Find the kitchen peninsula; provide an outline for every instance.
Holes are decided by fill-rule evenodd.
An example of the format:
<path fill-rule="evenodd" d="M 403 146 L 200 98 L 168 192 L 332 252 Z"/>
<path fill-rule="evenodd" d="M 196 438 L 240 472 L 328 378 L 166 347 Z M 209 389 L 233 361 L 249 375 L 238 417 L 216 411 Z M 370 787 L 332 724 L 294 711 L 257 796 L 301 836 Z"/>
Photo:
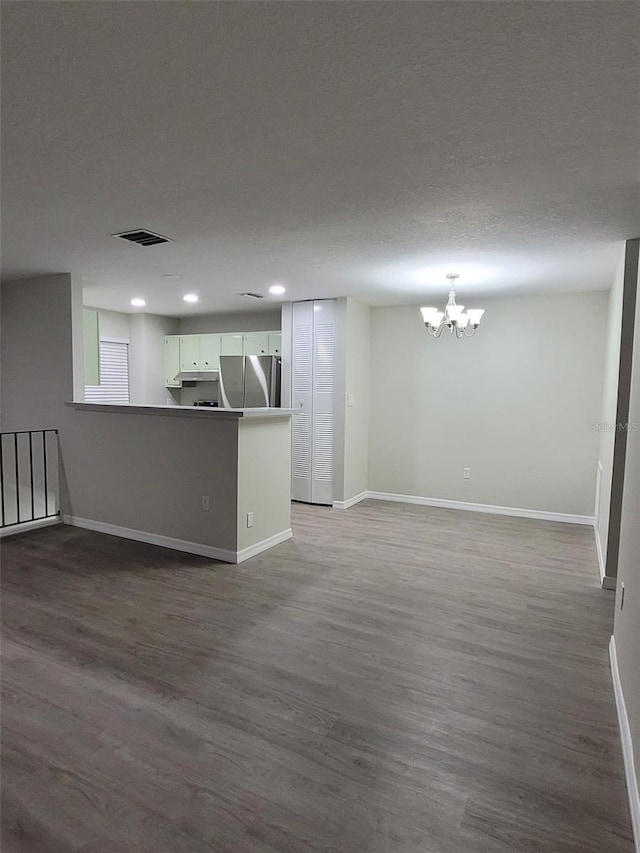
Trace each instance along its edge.
<path fill-rule="evenodd" d="M 290 510 L 290 410 L 270 408 L 250 409 L 207 409 L 190 407 L 94 404 L 75 402 L 67 404 L 71 421 L 70 427 L 78 442 L 64 469 L 69 510 L 63 518 L 66 523 L 234 563 L 241 562 L 291 537 Z M 105 454 L 104 447 L 118 447 L 118 452 Z"/>

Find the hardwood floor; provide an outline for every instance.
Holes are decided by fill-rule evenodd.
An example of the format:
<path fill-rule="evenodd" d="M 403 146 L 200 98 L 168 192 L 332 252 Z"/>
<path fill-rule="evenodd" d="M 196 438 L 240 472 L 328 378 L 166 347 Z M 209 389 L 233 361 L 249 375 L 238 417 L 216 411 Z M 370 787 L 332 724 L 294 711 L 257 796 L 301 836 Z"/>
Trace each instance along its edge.
<path fill-rule="evenodd" d="M 3 853 L 179 853 L 304 853 L 631 853 L 633 846 L 607 654 L 614 596 L 598 588 L 592 530 L 584 527 L 368 501 L 344 512 L 309 506 L 294 506 L 294 539 L 237 567 L 60 525 L 3 541 Z"/>

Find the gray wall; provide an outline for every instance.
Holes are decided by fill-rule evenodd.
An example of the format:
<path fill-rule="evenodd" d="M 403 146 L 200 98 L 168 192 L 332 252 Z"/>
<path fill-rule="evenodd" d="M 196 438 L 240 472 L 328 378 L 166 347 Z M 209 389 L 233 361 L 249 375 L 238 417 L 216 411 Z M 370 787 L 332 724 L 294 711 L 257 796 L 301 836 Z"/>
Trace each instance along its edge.
<path fill-rule="evenodd" d="M 82 304 L 80 283 L 67 274 L 2 284 L 2 430 L 58 428 L 61 464 L 61 507 L 66 514 L 187 540 L 235 551 L 237 488 L 236 466 L 237 426 L 235 421 L 215 422 L 186 418 L 76 411 L 64 404 L 74 398 L 73 374 L 81 371 L 77 400 L 82 400 Z M 212 509 L 204 513 L 200 508 L 201 495 L 210 495 Z"/>
<path fill-rule="evenodd" d="M 237 421 L 223 419 L 209 420 L 176 416 L 125 414 L 69 410 L 61 434 L 63 480 L 67 497 L 65 513 L 72 516 L 216 547 L 235 552 L 237 539 L 236 515 L 237 497 Z M 210 496 L 210 511 L 201 510 L 201 497 Z"/>
<path fill-rule="evenodd" d="M 482 300 L 486 313 L 477 336 L 469 340 L 433 339 L 426 334 L 417 306 L 372 309 L 369 490 L 542 511 L 594 516 L 596 462 L 600 437 L 592 425 L 600 420 L 608 293 L 594 292 Z M 471 468 L 471 480 L 463 480 L 463 467 Z"/>
<path fill-rule="evenodd" d="M 639 663 L 640 643 L 640 387 L 640 300 L 636 300 L 635 329 L 630 403 L 629 408 L 629 424 L 633 426 L 628 433 L 626 452 L 626 463 L 619 543 L 618 578 L 614 632 L 620 677 L 629 721 L 634 750 L 636 778 L 640 781 L 640 667 Z M 624 609 L 620 610 L 623 584 L 625 592 Z"/>
<path fill-rule="evenodd" d="M 179 334 L 197 334 L 239 332 L 272 331 L 281 329 L 281 311 L 279 307 L 278 309 L 250 312 L 219 314 L 202 315 L 191 317 L 184 317 L 180 319 Z"/>
<path fill-rule="evenodd" d="M 79 284 L 67 274 L 56 275 L 2 284 L 1 349 L 2 376 L 1 423 L 2 431 L 59 428 L 66 415 L 65 402 L 74 398 L 73 373 L 74 348 L 72 318 L 73 302 L 82 310 Z"/>

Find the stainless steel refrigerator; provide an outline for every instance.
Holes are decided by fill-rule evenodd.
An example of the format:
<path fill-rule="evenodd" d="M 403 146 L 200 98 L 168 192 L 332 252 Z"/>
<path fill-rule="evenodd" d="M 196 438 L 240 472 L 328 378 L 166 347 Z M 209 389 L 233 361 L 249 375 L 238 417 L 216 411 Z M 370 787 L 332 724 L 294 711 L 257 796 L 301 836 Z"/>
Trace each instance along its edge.
<path fill-rule="evenodd" d="M 280 387 L 281 359 L 277 356 L 252 356 L 220 356 L 219 389 L 219 407 L 224 408 L 247 408 L 280 407 Z"/>

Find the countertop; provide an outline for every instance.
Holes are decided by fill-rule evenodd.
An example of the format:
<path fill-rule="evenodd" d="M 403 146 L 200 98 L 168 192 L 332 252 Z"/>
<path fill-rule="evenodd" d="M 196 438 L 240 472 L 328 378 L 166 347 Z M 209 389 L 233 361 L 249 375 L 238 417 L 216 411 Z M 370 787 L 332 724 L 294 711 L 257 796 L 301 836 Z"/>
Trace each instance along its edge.
<path fill-rule="evenodd" d="M 142 414 L 149 415 L 225 419 L 232 419 L 236 420 L 244 418 L 260 419 L 290 417 L 293 413 L 293 409 L 277 408 L 258 408 L 228 409 L 213 407 L 179 406 L 131 405 L 120 404 L 73 402 L 67 402 L 66 405 L 80 411 L 127 414 Z"/>

